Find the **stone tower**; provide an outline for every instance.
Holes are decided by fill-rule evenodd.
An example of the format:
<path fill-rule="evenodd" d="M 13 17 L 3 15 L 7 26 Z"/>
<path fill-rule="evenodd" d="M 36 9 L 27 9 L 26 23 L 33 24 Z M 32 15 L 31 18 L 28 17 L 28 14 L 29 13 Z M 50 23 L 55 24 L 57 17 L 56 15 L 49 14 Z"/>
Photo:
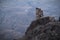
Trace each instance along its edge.
<path fill-rule="evenodd" d="M 36 19 L 41 19 L 39 18 L 43 16 L 43 12 L 40 8 L 36 8 Z"/>

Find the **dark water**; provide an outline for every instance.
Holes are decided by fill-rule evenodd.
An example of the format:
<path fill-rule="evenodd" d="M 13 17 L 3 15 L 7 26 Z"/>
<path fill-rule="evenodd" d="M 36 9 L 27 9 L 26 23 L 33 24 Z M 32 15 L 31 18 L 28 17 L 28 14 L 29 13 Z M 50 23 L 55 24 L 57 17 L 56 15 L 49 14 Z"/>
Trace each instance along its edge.
<path fill-rule="evenodd" d="M 35 9 L 36 7 L 40 8 L 44 11 L 44 15 L 47 16 L 54 16 L 57 20 L 60 14 L 60 0 L 0 0 L 0 33 L 1 31 L 0 35 L 1 33 L 0 37 L 2 40 L 1 34 L 2 36 L 3 34 L 4 38 L 8 39 L 7 38 L 11 40 L 14 38 L 16 38 L 21 37 L 24 33 L 26 29 L 29 25 L 31 22 L 31 21 L 35 19 Z M 4 34 L 5 34 L 6 35 L 4 35 Z"/>

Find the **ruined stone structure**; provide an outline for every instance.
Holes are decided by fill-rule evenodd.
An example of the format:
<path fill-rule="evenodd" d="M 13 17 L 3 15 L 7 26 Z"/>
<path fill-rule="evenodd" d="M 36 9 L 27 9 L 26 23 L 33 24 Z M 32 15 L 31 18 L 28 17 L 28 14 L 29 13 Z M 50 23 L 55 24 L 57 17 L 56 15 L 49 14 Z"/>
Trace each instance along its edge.
<path fill-rule="evenodd" d="M 37 8 L 36 9 L 36 14 L 37 18 L 36 16 L 37 19 L 33 21 L 32 22 L 28 28 L 27 29 L 25 33 L 24 40 L 60 40 L 60 22 L 56 22 L 54 17 L 48 17 L 50 16 L 46 17 L 42 17 L 43 15 L 43 11 L 41 9 Z"/>

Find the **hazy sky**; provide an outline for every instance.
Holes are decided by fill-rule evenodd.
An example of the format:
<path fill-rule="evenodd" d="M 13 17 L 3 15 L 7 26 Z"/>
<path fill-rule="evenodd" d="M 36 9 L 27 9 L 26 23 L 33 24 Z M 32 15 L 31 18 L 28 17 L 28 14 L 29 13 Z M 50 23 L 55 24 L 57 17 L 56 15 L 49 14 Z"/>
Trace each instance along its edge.
<path fill-rule="evenodd" d="M 7 35 L 7 36 L 4 37 L 8 37 L 8 36 L 11 36 L 12 37 L 13 36 L 13 38 L 17 37 L 17 36 L 20 37 L 21 36 L 21 34 L 24 34 L 24 32 L 25 32 L 26 28 L 29 26 L 30 23 L 31 23 L 31 21 L 35 19 L 35 9 L 36 7 L 41 8 L 44 11 L 44 14 L 45 16 L 54 16 L 54 17 L 58 18 L 60 14 L 60 0 L 0 0 L 0 8 L 1 10 L 0 10 L 0 32 L 2 32 L 2 33 L 0 33 L 1 35 L 2 33 L 7 33 L 6 35 Z M 9 34 L 8 33 L 9 33 Z M 8 34 L 8 35 L 7 34 Z M 14 35 L 13 34 L 14 34 Z M 16 35 L 15 34 L 16 34 Z M 15 36 L 14 36 L 15 35 Z"/>

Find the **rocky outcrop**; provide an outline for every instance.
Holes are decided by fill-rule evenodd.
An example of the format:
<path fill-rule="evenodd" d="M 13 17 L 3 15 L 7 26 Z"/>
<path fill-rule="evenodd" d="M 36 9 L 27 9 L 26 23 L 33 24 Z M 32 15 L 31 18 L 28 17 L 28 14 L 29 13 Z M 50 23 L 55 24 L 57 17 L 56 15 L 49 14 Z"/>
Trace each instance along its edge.
<path fill-rule="evenodd" d="M 54 17 L 41 17 L 41 18 L 34 21 L 32 21 L 32 22 L 28 28 L 26 32 L 26 33 L 30 30 L 32 30 L 39 25 L 44 25 L 48 23 L 49 22 L 54 22 L 55 21 Z"/>
<path fill-rule="evenodd" d="M 40 33 L 39 40 L 60 40 L 60 22 L 50 22 L 45 25 L 44 26 L 41 30 Z"/>
<path fill-rule="evenodd" d="M 56 21 L 54 17 L 48 17 L 50 16 L 46 17 L 41 16 L 40 18 L 33 21 L 32 22 L 28 28 L 27 29 L 25 33 L 25 36 L 21 39 L 24 40 L 60 40 L 60 21 Z M 39 14 L 38 11 L 37 13 Z M 39 16 L 39 15 L 38 14 L 38 16 Z"/>
<path fill-rule="evenodd" d="M 56 21 L 54 17 L 40 17 L 40 18 L 33 21 L 32 22 L 29 27 L 28 27 L 26 32 L 25 33 L 25 40 L 60 40 L 60 21 Z"/>
<path fill-rule="evenodd" d="M 29 31 L 26 31 L 26 40 L 60 40 L 60 22 L 57 22 L 53 21 L 53 22 L 50 20 L 49 19 L 45 20 L 42 21 L 42 19 L 38 21 L 37 20 L 32 22 L 32 23 L 28 29 L 27 30 Z M 47 16 L 47 18 L 48 18 L 48 17 Z M 46 18 L 45 17 L 45 19 L 46 19 Z M 42 25 L 42 26 L 41 27 L 41 25 Z M 35 29 L 36 28 L 38 29 Z M 35 32 L 34 33 L 34 31 L 35 31 Z"/>

